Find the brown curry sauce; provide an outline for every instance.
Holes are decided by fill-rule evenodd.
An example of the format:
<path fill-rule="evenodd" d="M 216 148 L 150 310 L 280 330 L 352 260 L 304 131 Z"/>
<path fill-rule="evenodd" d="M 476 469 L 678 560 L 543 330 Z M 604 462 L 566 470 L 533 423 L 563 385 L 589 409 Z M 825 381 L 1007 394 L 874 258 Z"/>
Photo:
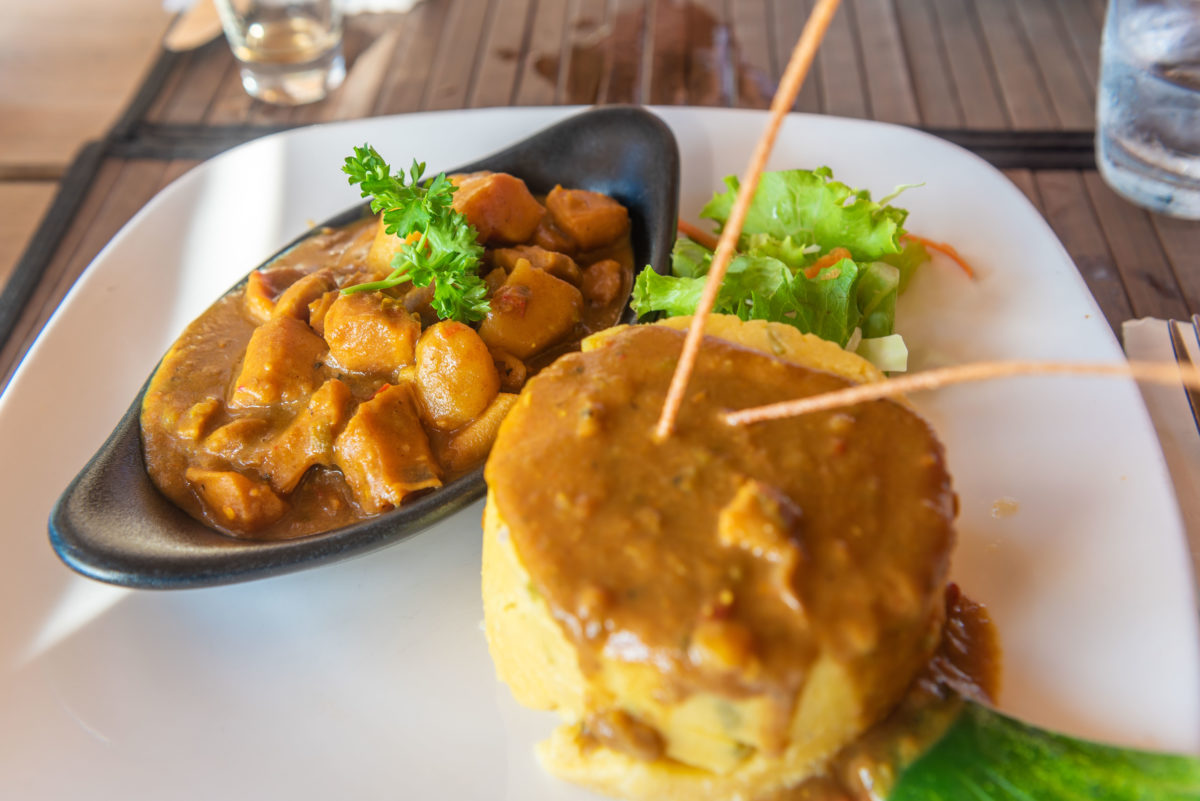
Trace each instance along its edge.
<path fill-rule="evenodd" d="M 493 307 L 519 320 L 531 292 L 524 284 L 577 298 L 578 313 L 517 357 L 488 343 L 487 369 L 499 376 L 501 395 L 464 424 L 440 425 L 415 390 L 403 399 L 395 386 L 416 386 L 411 355 L 401 357 L 396 369 L 349 368 L 332 356 L 320 326 L 335 301 L 344 287 L 381 277 L 369 264 L 379 225 L 374 217 L 337 229 L 323 229 L 306 238 L 216 302 L 186 329 L 164 358 L 147 390 L 142 413 L 143 448 L 148 471 L 160 490 L 191 515 L 232 536 L 284 540 L 341 527 L 392 507 L 397 494 L 374 496 L 375 475 L 358 476 L 353 487 L 330 456 L 332 443 L 359 419 L 356 412 L 385 405 L 414 417 L 387 434 L 421 441 L 407 464 L 385 465 L 414 495 L 471 471 L 482 461 L 501 418 L 526 378 L 593 332 L 617 323 L 632 285 L 632 254 L 626 213 L 615 202 L 594 193 L 557 189 L 558 204 L 591 199 L 610 217 L 608 230 L 591 225 L 586 202 L 577 218 L 561 219 L 505 175 L 504 192 L 523 192 L 527 224 L 505 208 L 508 197 L 488 197 L 486 186 L 476 191 L 482 173 L 462 177 L 476 183 L 459 194 L 475 206 L 464 211 L 478 230 L 537 226 L 527 243 L 504 240 L 505 233 L 492 233 L 480 272 L 487 275 Z M 380 326 L 413 328 L 408 354 L 436 320 L 420 290 L 408 284 L 373 295 Z M 247 382 L 248 344 L 274 360 Z M 308 456 L 286 465 L 285 476 L 273 471 L 281 449 L 298 449 Z M 275 351 L 286 347 L 302 354 L 299 358 L 276 357 Z M 271 340 L 261 333 L 267 322 L 279 329 Z M 459 333 L 481 347 L 477 335 L 460 326 Z M 361 426 L 370 436 L 388 423 L 376 421 L 373 428 Z M 518 273 L 532 278 L 512 285 Z M 535 245 L 558 246 L 565 254 Z"/>

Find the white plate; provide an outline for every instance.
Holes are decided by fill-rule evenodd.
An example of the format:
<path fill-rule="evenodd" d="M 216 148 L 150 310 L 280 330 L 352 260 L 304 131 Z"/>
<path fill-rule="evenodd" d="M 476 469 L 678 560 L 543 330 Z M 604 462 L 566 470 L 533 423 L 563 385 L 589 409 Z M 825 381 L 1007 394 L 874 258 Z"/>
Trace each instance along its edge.
<path fill-rule="evenodd" d="M 226 153 L 187 174 L 148 204 L 98 256 L 47 327 L 0 402 L 2 546 L 0 553 L 0 797 L 8 798 L 522 799 L 585 798 L 539 772 L 530 747 L 555 724 L 552 716 L 518 709 L 494 678 L 480 626 L 478 506 L 397 547 L 346 563 L 240 586 L 166 593 L 124 591 L 80 579 L 56 561 L 45 536 L 51 503 L 104 437 L 177 332 L 239 276 L 305 227 L 357 201 L 337 167 L 353 145 L 368 140 L 399 163 L 417 155 L 435 168 L 471 161 L 571 112 L 547 108 L 427 114 L 335 124 L 268 137 Z M 1120 743 L 1200 753 L 1200 649 L 1184 536 L 1160 453 L 1135 387 L 1121 382 L 1037 379 L 959 388 L 915 399 L 943 436 L 962 505 L 954 578 L 994 613 L 1006 652 L 1001 708 L 1038 724 Z M 883 195 L 898 183 L 926 182 L 902 196 L 913 232 L 952 242 L 981 274 L 973 283 L 941 257 L 921 271 L 902 303 L 898 324 L 913 348 L 915 367 L 994 357 L 1118 360 L 1121 351 L 1064 250 L 1022 194 L 986 163 L 936 138 L 884 124 L 796 115 L 782 128 L 772 167 L 831 165 L 840 179 Z M 683 160 L 682 214 L 691 220 L 726 173 L 740 172 L 765 119 L 759 112 L 660 109 L 679 139 Z M 990 512 L 998 498 L 1014 498 L 1020 511 L 998 519 Z"/>

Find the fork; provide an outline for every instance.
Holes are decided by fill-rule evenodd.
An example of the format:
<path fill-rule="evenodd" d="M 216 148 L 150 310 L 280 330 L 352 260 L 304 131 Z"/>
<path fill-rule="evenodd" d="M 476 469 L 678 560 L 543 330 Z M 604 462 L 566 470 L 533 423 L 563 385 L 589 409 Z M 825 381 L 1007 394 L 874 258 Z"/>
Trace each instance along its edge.
<path fill-rule="evenodd" d="M 1177 363 L 1182 367 L 1192 368 L 1192 362 L 1182 336 L 1179 332 L 1176 320 L 1168 320 L 1168 329 L 1172 348 Z M 1190 407 L 1194 423 L 1200 433 L 1200 392 L 1188 386 L 1183 387 Z M 1193 334 L 1200 344 L 1200 314 L 1193 314 L 1190 320 Z"/>

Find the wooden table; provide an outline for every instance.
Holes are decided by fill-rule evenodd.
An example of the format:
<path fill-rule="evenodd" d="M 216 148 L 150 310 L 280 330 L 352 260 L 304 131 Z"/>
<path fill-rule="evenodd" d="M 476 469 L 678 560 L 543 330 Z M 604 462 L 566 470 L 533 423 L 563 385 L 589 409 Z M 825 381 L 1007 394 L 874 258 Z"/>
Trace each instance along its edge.
<path fill-rule="evenodd" d="M 809 0 L 428 0 L 405 14 L 361 15 L 347 21 L 346 50 L 350 71 L 345 85 L 323 102 L 299 108 L 273 107 L 253 101 L 242 91 L 235 63 L 222 39 L 187 54 L 161 54 L 130 106 L 105 138 L 87 145 L 66 174 L 51 208 L 0 297 L 0 387 L 69 287 L 113 234 L 160 189 L 197 163 L 235 144 L 283 128 L 324 121 L 426 110 L 516 105 L 631 103 L 766 107 L 811 4 Z M 1043 213 L 1060 237 L 1114 329 L 1131 316 L 1179 317 L 1200 310 L 1200 225 L 1149 214 L 1123 201 L 1102 182 L 1095 170 L 1091 144 L 1103 0 L 844 0 L 795 109 L 923 127 L 973 150 L 1003 169 Z"/>

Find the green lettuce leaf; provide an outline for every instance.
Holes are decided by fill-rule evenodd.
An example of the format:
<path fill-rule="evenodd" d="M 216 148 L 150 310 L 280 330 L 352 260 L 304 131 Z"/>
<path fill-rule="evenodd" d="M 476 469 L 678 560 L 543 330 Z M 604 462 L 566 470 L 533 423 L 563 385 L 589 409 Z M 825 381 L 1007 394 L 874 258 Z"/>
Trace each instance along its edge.
<path fill-rule="evenodd" d="M 631 307 L 641 318 L 659 311 L 667 316 L 681 316 L 693 314 L 699 302 L 705 282 L 703 277 L 689 276 L 664 276 L 655 272 L 651 267 L 647 266 L 636 278 L 630 302 Z"/>
<path fill-rule="evenodd" d="M 1118 748 L 1058 735 L 1024 724 L 969 701 L 941 739 L 903 772 L 887 801 L 1195 801 L 1200 798 L 1200 760 L 1190 757 Z"/>
<path fill-rule="evenodd" d="M 891 334 L 894 328 L 896 303 L 900 278 L 900 272 L 898 268 L 883 262 L 873 262 L 862 271 L 856 287 L 856 300 L 861 319 L 860 325 L 864 339 L 885 337 Z"/>
<path fill-rule="evenodd" d="M 901 251 L 899 240 L 907 211 L 872 201 L 868 191 L 854 189 L 833 179 L 829 168 L 823 167 L 814 171 L 791 170 L 763 173 L 743 226 L 743 235 L 766 234 L 780 241 L 807 233 L 823 252 L 839 246 L 847 248 L 857 262 L 871 262 Z M 725 178 L 728 191 L 716 195 L 701 211 L 701 216 L 724 225 L 728 218 L 740 184 L 735 176 Z"/>
<path fill-rule="evenodd" d="M 762 319 L 785 323 L 845 346 L 857 327 L 872 344 L 864 350 L 890 369 L 905 362 L 907 351 L 902 340 L 890 339 L 895 325 L 896 299 L 916 266 L 929 258 L 923 247 L 900 239 L 907 212 L 872 200 L 869 193 L 833 180 L 828 167 L 814 171 L 792 170 L 763 174 L 714 310 L 748 319 Z M 672 252 L 672 276 L 658 276 L 647 268 L 635 281 L 632 305 L 639 316 L 693 314 L 714 254 L 692 239 L 679 238 Z M 715 195 L 700 214 L 725 225 L 739 184 L 736 177 L 725 178 L 729 190 Z M 848 249 L 852 257 L 822 268 L 819 274 L 809 277 L 814 262 L 837 247 Z"/>
<path fill-rule="evenodd" d="M 738 249 L 750 255 L 771 257 L 781 261 L 794 270 L 810 266 L 822 249 L 813 242 L 810 232 L 798 232 L 794 235 L 788 235 L 781 240 L 764 233 L 743 236 Z"/>
<path fill-rule="evenodd" d="M 714 253 L 705 247 L 686 238 L 677 239 L 672 251 L 672 274 L 681 277 L 695 277 L 707 275 Z"/>
<path fill-rule="evenodd" d="M 860 270 L 856 262 L 850 259 L 843 259 L 833 265 L 825 268 L 813 279 L 807 279 L 803 273 L 797 273 L 791 283 L 791 306 L 794 313 L 792 317 L 785 316 L 781 322 L 788 322 L 804 332 L 812 333 L 844 347 L 858 324 L 860 316 L 856 301 L 855 286 Z"/>
<path fill-rule="evenodd" d="M 930 257 L 928 251 L 923 243 L 915 239 L 908 238 L 903 241 L 901 252 L 893 254 L 885 254 L 880 260 L 895 267 L 900 271 L 898 291 L 901 295 L 906 289 L 918 266 L 929 261 Z"/>
<path fill-rule="evenodd" d="M 803 273 L 793 274 L 783 262 L 769 257 L 758 257 L 742 254 L 732 260 L 714 307 L 716 313 L 734 314 L 744 319 L 762 319 L 785 323 L 845 346 L 859 321 L 855 284 L 860 270 L 852 259 L 844 259 L 824 269 L 813 279 L 806 278 Z M 636 278 L 631 305 L 640 318 L 658 311 L 671 316 L 694 313 L 705 281 L 704 276 L 660 276 L 648 267 Z"/>

